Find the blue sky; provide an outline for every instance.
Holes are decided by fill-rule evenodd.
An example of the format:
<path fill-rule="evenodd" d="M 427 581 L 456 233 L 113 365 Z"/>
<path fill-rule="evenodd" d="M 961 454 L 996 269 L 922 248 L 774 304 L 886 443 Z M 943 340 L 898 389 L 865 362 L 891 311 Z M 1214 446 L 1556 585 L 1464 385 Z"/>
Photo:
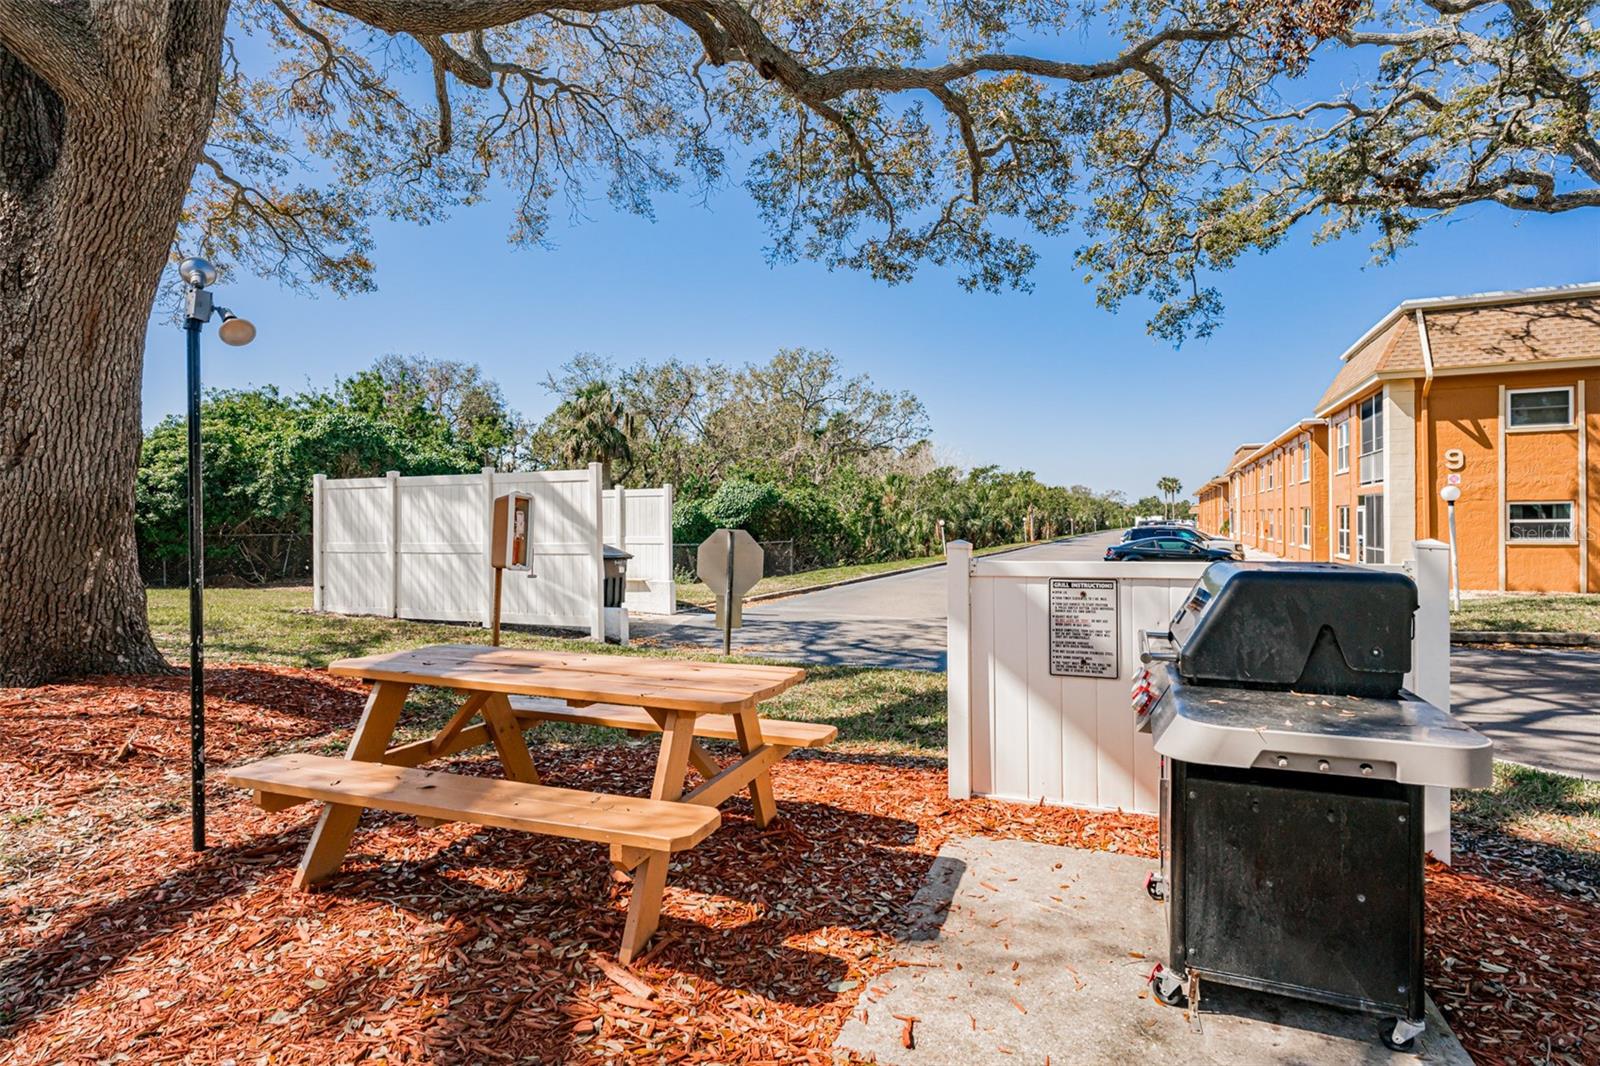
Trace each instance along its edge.
<path fill-rule="evenodd" d="M 1158 477 L 1173 473 L 1190 489 L 1218 471 L 1236 443 L 1267 437 L 1309 411 L 1337 369 L 1337 354 L 1400 299 L 1600 280 L 1600 217 L 1515 215 L 1492 207 L 1472 208 L 1424 232 L 1419 245 L 1389 267 L 1372 267 L 1360 239 L 1312 247 L 1308 228 L 1277 251 L 1250 259 L 1218 280 L 1227 304 L 1226 323 L 1213 337 L 1176 349 L 1145 334 L 1148 306 L 1130 303 L 1116 316 L 1099 309 L 1072 263 L 1077 237 L 1037 242 L 1042 254 L 1033 293 L 965 294 L 949 271 L 925 268 L 912 283 L 893 287 L 808 263 L 768 266 L 765 233 L 746 194 L 735 184 L 705 204 L 663 196 L 654 223 L 595 204 L 588 220 L 553 226 L 554 250 L 512 248 L 506 241 L 510 212 L 505 196 L 429 226 L 377 223 L 378 292 L 346 299 L 293 293 L 261 279 L 238 277 L 217 298 L 257 324 L 259 337 L 248 349 L 227 349 L 207 333 L 206 385 L 326 386 L 389 351 L 476 362 L 500 382 L 511 405 L 536 418 L 554 406 L 541 385 L 547 372 L 580 351 L 617 359 L 764 360 L 781 346 L 825 347 L 884 387 L 912 390 L 926 403 L 942 456 L 962 464 L 1031 469 L 1048 481 L 1147 494 Z M 183 407 L 182 331 L 158 315 L 149 330 L 143 395 L 146 426 Z"/>

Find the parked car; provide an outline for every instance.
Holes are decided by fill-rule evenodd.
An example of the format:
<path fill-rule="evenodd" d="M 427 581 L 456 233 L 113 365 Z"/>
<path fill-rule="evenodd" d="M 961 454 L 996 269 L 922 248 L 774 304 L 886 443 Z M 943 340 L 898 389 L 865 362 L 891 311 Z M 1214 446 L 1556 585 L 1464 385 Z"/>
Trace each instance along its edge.
<path fill-rule="evenodd" d="M 1233 549 L 1222 547 L 1213 547 L 1177 536 L 1158 536 L 1158 537 L 1139 539 L 1107 547 L 1104 559 L 1108 561 L 1226 561 L 1236 559 Z"/>
<path fill-rule="evenodd" d="M 1158 525 L 1141 525 L 1125 530 L 1122 536 L 1122 541 L 1127 542 L 1137 539 L 1146 539 L 1168 535 L 1183 536 L 1187 539 L 1204 538 L 1204 535 L 1192 530 L 1186 530 L 1175 525 L 1162 524 Z"/>
<path fill-rule="evenodd" d="M 1125 544 L 1158 538 L 1179 538 L 1209 548 L 1226 550 L 1233 559 L 1242 561 L 1244 557 L 1243 547 L 1236 542 L 1221 538 L 1210 537 L 1195 529 L 1183 526 L 1163 526 L 1159 527 L 1135 527 L 1124 532 L 1122 539 Z"/>

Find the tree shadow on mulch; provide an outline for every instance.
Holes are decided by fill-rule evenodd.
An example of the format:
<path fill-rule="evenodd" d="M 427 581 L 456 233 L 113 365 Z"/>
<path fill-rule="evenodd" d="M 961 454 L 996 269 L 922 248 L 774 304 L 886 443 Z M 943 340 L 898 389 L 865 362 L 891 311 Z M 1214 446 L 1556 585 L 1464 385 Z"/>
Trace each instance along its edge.
<path fill-rule="evenodd" d="M 85 1005 L 107 1031 L 108 1049 L 136 1050 L 146 1041 L 223 1039 L 310 1059 L 364 1033 L 394 1029 L 436 1061 L 524 1055 L 551 1062 L 590 1055 L 617 992 L 591 959 L 615 957 L 630 889 L 612 878 L 603 846 L 468 825 L 421 831 L 404 816 L 368 814 L 343 871 L 314 894 L 293 893 L 288 881 L 306 840 L 312 808 L 264 816 L 234 801 L 216 812 L 222 833 L 241 836 L 119 896 L 64 916 L 66 923 L 0 965 L 0 1036 L 44 1039 L 82 989 L 97 986 Z M 702 845 L 675 858 L 661 927 L 649 956 L 632 970 L 661 993 L 659 1010 L 698 1018 L 728 999 L 755 997 L 771 1010 L 811 1013 L 835 1000 L 858 947 L 894 928 L 897 911 L 916 891 L 933 857 L 909 850 L 919 831 L 916 823 L 812 802 L 780 801 L 783 817 L 763 831 L 751 821 L 748 801 L 725 804 L 725 824 Z M 181 998 L 156 986 L 164 969 L 138 957 L 161 939 L 159 954 L 179 952 L 189 988 L 235 987 L 229 1035 L 184 1036 L 186 1022 L 163 1009 L 129 1017 L 114 988 L 121 975 L 156 988 L 149 1001 Z M 631 767 L 647 784 L 646 757 L 625 750 L 544 754 L 540 761 L 551 783 L 616 787 L 611 775 Z M 251 976 L 262 970 L 312 966 L 325 975 L 319 988 L 298 977 Z M 275 833 L 247 835 L 263 819 L 296 823 Z M 41 918 L 31 907 L 14 908 L 14 919 Z"/>
<path fill-rule="evenodd" d="M 293 830 L 251 838 L 207 851 L 164 876 L 132 886 L 128 894 L 83 908 L 37 943 L 0 961 L 0 1036 L 9 1037 L 116 968 L 152 940 L 188 923 L 190 919 L 294 861 L 304 845 L 304 833 Z M 6 918 L 13 941 L 20 923 L 48 912 L 73 909 L 72 901 L 27 899 L 13 903 Z"/>

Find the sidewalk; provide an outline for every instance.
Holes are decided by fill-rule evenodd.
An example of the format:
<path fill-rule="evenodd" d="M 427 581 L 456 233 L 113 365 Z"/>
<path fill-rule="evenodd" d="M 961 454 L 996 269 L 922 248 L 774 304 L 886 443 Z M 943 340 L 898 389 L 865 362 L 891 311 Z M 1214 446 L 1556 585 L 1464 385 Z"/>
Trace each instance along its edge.
<path fill-rule="evenodd" d="M 1204 985 L 1198 1031 L 1185 1010 L 1161 1006 L 1145 989 L 1145 976 L 1165 952 L 1164 911 L 1142 888 L 1153 859 L 1018 841 L 966 837 L 945 844 L 910 909 L 912 926 L 894 953 L 904 966 L 870 983 L 834 1045 L 891 1066 L 997 1062 L 1125 1065 L 1139 1062 L 1227 1066 L 1239 1063 L 1348 1063 L 1469 1066 L 1472 1062 L 1430 1002 L 1429 1023 L 1416 1054 L 1389 1053 L 1376 1038 L 1382 1019 L 1281 997 L 1250 993 L 1215 984 Z"/>

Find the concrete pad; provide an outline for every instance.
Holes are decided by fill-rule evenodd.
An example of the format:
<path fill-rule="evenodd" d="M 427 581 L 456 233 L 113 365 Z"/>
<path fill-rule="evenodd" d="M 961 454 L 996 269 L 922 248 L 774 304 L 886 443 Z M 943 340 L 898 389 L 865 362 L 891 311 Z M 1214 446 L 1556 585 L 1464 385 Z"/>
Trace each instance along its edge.
<path fill-rule="evenodd" d="M 1380 1018 L 1204 983 L 1198 1032 L 1187 1011 L 1163 1006 L 1146 991 L 1145 977 L 1167 949 L 1163 906 L 1148 899 L 1142 883 L 1154 860 L 1016 841 L 963 837 L 944 846 L 912 905 L 911 921 L 894 957 L 905 965 L 870 984 L 834 1046 L 874 1057 L 881 1064 L 1116 1064 L 1120 1066 L 1174 1062 L 1189 1064 L 1339 1063 L 1471 1066 L 1471 1061 L 1429 1001 L 1429 1026 L 1415 1055 L 1390 1052 L 1377 1039 Z M 902 1046 L 906 1018 L 912 1018 L 913 1049 Z"/>

